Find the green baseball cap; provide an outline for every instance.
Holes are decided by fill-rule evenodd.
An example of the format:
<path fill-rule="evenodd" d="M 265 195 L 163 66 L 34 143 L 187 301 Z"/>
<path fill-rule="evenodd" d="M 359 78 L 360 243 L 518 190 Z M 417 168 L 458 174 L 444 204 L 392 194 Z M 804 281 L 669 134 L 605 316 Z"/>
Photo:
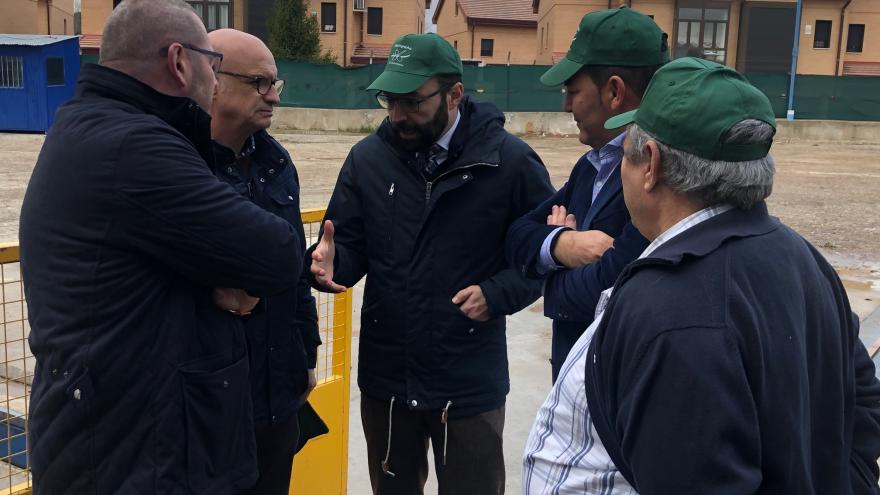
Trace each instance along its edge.
<path fill-rule="evenodd" d="M 408 34 L 397 38 L 392 46 L 385 69 L 367 89 L 402 94 L 414 92 L 432 77 L 439 75 L 457 74 L 461 75 L 463 71 L 461 60 L 456 50 L 442 37 L 433 33 L 425 34 Z"/>
<path fill-rule="evenodd" d="M 689 57 L 677 59 L 665 65 L 656 72 L 648 86 L 638 109 L 612 117 L 605 122 L 605 129 L 615 129 L 634 122 L 659 141 L 673 148 L 691 153 L 709 160 L 744 161 L 760 159 L 768 154 L 772 142 L 747 144 L 725 144 L 721 141 L 732 126 L 744 120 L 753 119 L 762 121 L 776 127 L 773 109 L 767 96 L 748 82 L 745 77 L 729 67 L 710 61 Z"/>
<path fill-rule="evenodd" d="M 623 6 L 617 9 L 597 11 L 586 14 L 582 19 L 569 49 L 564 58 L 541 76 L 540 80 L 544 85 L 555 86 L 563 83 L 570 78 L 585 65 L 636 67 L 661 65 L 669 61 L 667 36 L 650 17 L 628 7 Z"/>

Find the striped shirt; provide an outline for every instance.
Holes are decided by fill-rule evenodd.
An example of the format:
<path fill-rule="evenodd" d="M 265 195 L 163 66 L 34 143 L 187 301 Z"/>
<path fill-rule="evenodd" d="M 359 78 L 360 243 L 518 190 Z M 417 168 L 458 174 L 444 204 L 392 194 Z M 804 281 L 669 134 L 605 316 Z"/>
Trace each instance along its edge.
<path fill-rule="evenodd" d="M 637 493 L 619 472 L 602 444 L 591 419 L 586 398 L 585 380 L 586 358 L 590 343 L 601 320 L 613 289 L 603 291 L 596 309 L 595 319 L 575 344 L 564 362 L 556 382 L 538 412 L 525 448 L 522 485 L 524 495 L 568 495 L 580 494 L 627 495 Z M 638 258 L 645 258 L 666 242 L 697 224 L 732 209 L 731 205 L 720 205 L 701 210 L 685 218 L 656 238 Z"/>

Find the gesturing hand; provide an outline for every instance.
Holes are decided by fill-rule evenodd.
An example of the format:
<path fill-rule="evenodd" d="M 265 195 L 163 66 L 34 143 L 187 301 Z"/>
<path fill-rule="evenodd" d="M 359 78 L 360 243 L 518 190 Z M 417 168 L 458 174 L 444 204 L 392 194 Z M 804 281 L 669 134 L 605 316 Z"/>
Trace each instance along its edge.
<path fill-rule="evenodd" d="M 567 227 L 576 230 L 576 218 L 574 214 L 568 214 L 565 206 L 558 205 L 554 205 L 551 210 L 551 214 L 547 218 L 547 225 L 550 225 L 562 227 Z"/>
<path fill-rule="evenodd" d="M 328 291 L 335 293 L 343 292 L 348 288 L 333 282 L 335 250 L 334 235 L 334 227 L 332 221 L 326 220 L 324 223 L 324 228 L 322 237 L 312 254 L 311 272 L 314 276 L 316 281 Z"/>

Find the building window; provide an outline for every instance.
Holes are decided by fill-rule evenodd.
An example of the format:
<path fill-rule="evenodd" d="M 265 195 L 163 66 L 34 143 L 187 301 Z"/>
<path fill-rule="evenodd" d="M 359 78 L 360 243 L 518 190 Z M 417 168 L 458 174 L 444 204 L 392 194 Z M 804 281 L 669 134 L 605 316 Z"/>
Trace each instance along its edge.
<path fill-rule="evenodd" d="M 729 3 L 715 0 L 679 0 L 678 5 L 676 29 L 675 57 L 693 56 L 725 64 L 726 54 L 726 46 L 729 17 Z"/>
<path fill-rule="evenodd" d="M 64 65 L 62 57 L 49 57 L 46 59 L 47 81 L 47 86 L 63 86 L 65 82 Z"/>
<path fill-rule="evenodd" d="M 494 49 L 494 39 L 481 39 L 481 56 L 488 57 L 492 57 Z"/>
<path fill-rule="evenodd" d="M 367 10 L 367 33 L 370 35 L 382 35 L 382 17 L 383 9 L 381 8 L 369 7 Z"/>
<path fill-rule="evenodd" d="M 0 88 L 16 89 L 24 87 L 23 68 L 23 57 L 17 56 L 0 56 Z"/>
<path fill-rule="evenodd" d="M 122 0 L 113 0 L 113 8 L 115 9 L 119 4 Z"/>
<path fill-rule="evenodd" d="M 458 41 L 456 40 L 454 40 L 454 48 L 457 52 L 458 48 Z"/>
<path fill-rule="evenodd" d="M 459 13 L 459 8 L 458 1 L 456 0 L 455 5 L 454 12 L 454 16 L 457 17 L 458 17 Z"/>
<path fill-rule="evenodd" d="M 813 48 L 830 48 L 830 42 L 832 22 L 829 20 L 815 20 L 815 26 Z"/>
<path fill-rule="evenodd" d="M 847 44 L 846 52 L 860 53 L 863 51 L 863 47 L 865 24 L 850 24 L 848 29 Z"/>
<path fill-rule="evenodd" d="M 321 2 L 321 31 L 326 32 L 336 32 L 336 3 Z"/>
<path fill-rule="evenodd" d="M 232 26 L 232 15 L 231 0 L 188 0 L 188 2 L 203 21 L 208 31 L 212 31 L 217 29 L 228 28 Z"/>

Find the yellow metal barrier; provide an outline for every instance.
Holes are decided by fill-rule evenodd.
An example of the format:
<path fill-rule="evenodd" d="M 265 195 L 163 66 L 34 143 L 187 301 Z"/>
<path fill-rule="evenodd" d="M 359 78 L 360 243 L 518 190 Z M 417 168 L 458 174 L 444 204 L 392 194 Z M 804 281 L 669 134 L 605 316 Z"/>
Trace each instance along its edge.
<path fill-rule="evenodd" d="M 318 385 L 309 400 L 330 428 L 330 433 L 312 440 L 296 457 L 290 493 L 300 495 L 344 495 L 347 490 L 348 432 L 352 306 L 351 291 L 342 294 L 332 295 L 314 292 L 318 304 L 319 326 L 323 343 L 319 351 L 317 367 Z M 27 340 L 29 331 L 19 263 L 19 248 L 17 244 L 0 244 L 0 295 L 2 299 L 2 325 L 3 329 L 0 365 L 0 495 L 29 495 L 31 491 L 31 475 L 26 463 L 27 416 L 30 387 L 33 378 L 34 362 Z M 314 242 L 324 213 L 323 209 L 303 210 L 302 216 L 308 243 Z"/>
<path fill-rule="evenodd" d="M 352 295 L 350 290 L 342 294 L 330 295 L 313 291 L 317 301 L 319 324 L 323 344 L 319 351 L 317 370 L 319 384 L 310 397 L 309 401 L 329 427 L 330 433 L 309 442 L 295 458 L 290 493 L 298 495 L 345 495 L 347 491 L 349 397 L 351 359 Z M 302 210 L 302 217 L 308 245 L 315 243 L 324 213 L 324 209 Z"/>

